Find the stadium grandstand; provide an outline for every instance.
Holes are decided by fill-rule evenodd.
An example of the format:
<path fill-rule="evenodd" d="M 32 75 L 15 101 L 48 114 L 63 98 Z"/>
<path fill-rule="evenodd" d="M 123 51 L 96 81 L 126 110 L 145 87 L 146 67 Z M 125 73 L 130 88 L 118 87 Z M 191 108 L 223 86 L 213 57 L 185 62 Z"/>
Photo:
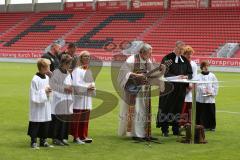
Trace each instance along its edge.
<path fill-rule="evenodd" d="M 218 59 L 227 58 L 226 63 L 231 66 L 235 67 L 240 65 L 239 59 L 240 55 L 239 45 L 240 41 L 240 0 L 120 0 L 102 1 L 98 0 L 88 1 L 79 1 L 75 2 L 63 0 L 55 1 L 51 3 L 45 3 L 39 0 L 30 0 L 29 3 L 21 4 L 15 4 L 13 0 L 0 0 L 0 57 L 21 58 L 37 58 L 41 56 L 48 45 L 59 39 L 63 39 L 67 42 L 74 42 L 77 46 L 77 51 L 87 50 L 97 55 L 111 55 L 112 50 L 106 50 L 105 46 L 111 44 L 115 47 L 124 42 L 130 42 L 136 40 L 141 40 L 150 43 L 153 47 L 153 55 L 160 56 L 170 53 L 177 39 L 184 41 L 195 49 L 196 57 L 214 59 L 218 64 L 223 66 L 225 62 L 218 62 Z"/>

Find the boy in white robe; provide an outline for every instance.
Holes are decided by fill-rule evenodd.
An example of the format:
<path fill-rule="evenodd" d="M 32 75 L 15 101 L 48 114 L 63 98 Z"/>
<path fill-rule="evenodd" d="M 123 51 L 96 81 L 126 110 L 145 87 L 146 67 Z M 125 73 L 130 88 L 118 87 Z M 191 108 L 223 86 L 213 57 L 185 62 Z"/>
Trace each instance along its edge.
<path fill-rule="evenodd" d="M 150 59 L 152 51 L 152 47 L 148 44 L 144 43 L 141 48 L 139 54 L 130 56 L 122 66 L 119 71 L 118 80 L 119 86 L 123 94 L 120 104 L 120 118 L 118 134 L 120 136 L 127 136 L 131 137 L 135 140 L 141 141 L 147 138 L 155 139 L 151 137 L 151 129 L 149 125 L 149 120 L 151 123 L 151 119 L 149 114 L 146 109 L 151 107 L 150 104 L 151 98 L 149 94 L 150 92 L 150 88 L 148 88 L 148 91 L 144 91 L 145 85 L 142 85 L 142 89 L 139 92 L 137 96 L 132 99 L 128 100 L 130 95 L 126 92 L 125 88 L 128 81 L 130 77 L 134 77 L 139 80 L 143 82 L 142 84 L 144 84 L 145 78 L 143 74 L 139 74 L 135 72 L 135 64 L 139 65 L 139 69 L 148 71 L 152 70 L 156 68 L 153 64 Z M 164 91 L 164 82 L 159 78 L 164 75 L 166 69 L 165 65 L 162 65 L 157 72 L 151 76 L 157 77 L 149 81 L 150 85 L 158 85 L 161 91 Z M 132 104 L 132 100 L 136 102 Z M 148 95 L 145 95 L 146 92 Z"/>
<path fill-rule="evenodd" d="M 197 80 L 202 81 L 210 81 L 210 83 L 198 84 L 197 87 L 197 91 L 196 102 L 197 100 L 196 109 L 196 123 L 204 126 L 206 130 L 215 131 L 216 125 L 216 114 L 215 99 L 216 95 L 217 97 L 219 85 L 218 87 L 218 81 L 216 77 L 213 73 L 208 71 L 209 64 L 207 61 L 203 61 L 200 65 L 201 73 L 197 75 Z"/>
<path fill-rule="evenodd" d="M 30 104 L 29 121 L 28 134 L 31 138 L 31 147 L 34 149 L 39 149 L 38 145 L 37 144 L 37 138 L 40 138 L 40 147 L 54 147 L 50 145 L 49 145 L 47 141 L 49 122 L 51 121 L 51 107 L 50 103 L 49 98 L 51 92 L 51 88 L 49 86 L 49 78 L 46 74 L 50 71 L 49 70 L 50 61 L 46 59 L 42 59 L 38 60 L 37 65 L 39 72 L 35 75 L 34 76 L 31 82 L 30 93 Z"/>

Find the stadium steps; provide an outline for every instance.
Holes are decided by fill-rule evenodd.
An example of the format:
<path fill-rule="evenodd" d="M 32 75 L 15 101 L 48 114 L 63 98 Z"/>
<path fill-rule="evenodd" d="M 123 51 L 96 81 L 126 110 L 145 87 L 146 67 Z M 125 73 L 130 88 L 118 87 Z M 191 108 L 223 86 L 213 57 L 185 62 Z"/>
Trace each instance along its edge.
<path fill-rule="evenodd" d="M 25 19 L 25 15 L 26 16 L 30 13 L 1 13 L 0 16 L 0 35 L 1 35 L 14 26 L 18 23 L 24 20 Z"/>
<path fill-rule="evenodd" d="M 164 19 L 168 16 L 168 12 L 166 11 L 161 11 L 163 12 L 161 17 L 160 17 L 149 27 L 144 30 L 145 31 L 141 33 L 137 38 L 137 39 L 142 40 L 143 40 L 143 37 L 147 34 L 152 31 L 152 29 L 158 25 L 163 21 L 164 21 Z"/>
<path fill-rule="evenodd" d="M 18 22 L 14 25 L 12 26 L 4 32 L 1 34 L 0 33 L 0 38 L 1 40 L 3 36 L 4 38 L 4 35 L 6 35 L 10 33 L 16 28 L 20 26 L 25 22 L 29 20 L 33 15 L 34 14 L 28 14 L 30 15 L 26 15 L 25 18 Z"/>
<path fill-rule="evenodd" d="M 119 46 L 123 41 L 131 41 L 136 39 L 144 30 L 152 25 L 160 16 L 159 11 L 153 12 L 135 11 L 128 11 L 120 12 L 114 11 L 116 12 L 97 12 L 94 16 L 89 19 L 88 23 L 85 24 L 78 30 L 73 34 L 67 37 L 67 41 L 75 41 L 79 40 L 79 37 L 82 37 L 79 43 L 80 47 L 78 50 L 89 48 L 94 49 L 98 52 L 107 52 L 103 48 L 103 44 L 106 43 L 111 42 Z M 90 39 L 87 37 L 91 37 L 91 44 L 87 44 L 88 48 L 84 46 L 84 43 Z M 94 41 L 96 42 L 94 45 Z"/>
<path fill-rule="evenodd" d="M 5 48 L 19 49 L 26 48 L 36 48 L 38 51 L 40 47 L 41 49 L 42 50 L 55 40 L 62 37 L 65 34 L 80 22 L 84 20 L 89 13 L 66 12 L 63 13 L 61 12 L 45 12 L 41 13 L 36 13 L 34 16 L 21 26 L 17 28 L 11 33 L 3 38 L 8 39 L 8 42 L 13 42 L 15 43 L 10 43 L 10 47 L 8 47 L 5 43 Z M 65 16 L 70 16 L 68 15 L 73 16 L 73 17 L 67 21 L 64 17 Z M 32 27 L 35 25 L 39 25 L 37 24 L 42 23 L 43 27 Z M 49 30 L 53 28 L 51 27 L 55 27 L 55 29 L 53 30 Z M 28 31 L 28 34 L 24 33 Z M 15 41 L 18 40 L 21 39 L 20 41 Z M 25 35 L 26 36 L 22 36 L 20 35 Z"/>
<path fill-rule="evenodd" d="M 96 13 L 91 13 L 93 14 L 88 15 L 85 19 L 81 20 L 77 25 L 68 32 L 61 37 L 62 39 L 66 39 L 67 36 L 73 34 L 78 28 L 82 27 L 83 24 L 88 22 L 88 20 Z"/>
<path fill-rule="evenodd" d="M 153 46 L 153 54 L 165 54 L 172 51 L 177 40 L 182 40 L 193 47 L 199 56 L 211 56 L 220 45 L 230 42 L 240 43 L 240 12 L 239 8 L 226 8 L 222 9 L 175 9 L 167 11 L 166 17 L 162 10 L 154 11 L 155 10 L 143 11 L 106 11 L 86 12 L 64 11 L 33 13 L 12 13 L 0 15 L 0 32 L 4 31 L 8 33 L 1 35 L 0 50 L 9 52 L 14 51 L 41 51 L 56 39 L 63 38 L 68 42 L 76 42 L 78 46 L 77 51 L 88 50 L 95 53 L 104 53 L 109 52 L 104 49 L 104 45 L 110 43 L 114 43 L 118 49 L 122 42 L 141 39 L 149 43 Z M 65 20 L 63 15 L 72 15 L 71 19 Z M 44 22 L 41 28 L 32 27 L 42 22 Z M 48 15 L 60 15 L 57 19 Z M 9 42 L 12 41 L 11 45 L 7 45 L 2 41 Z M 49 29 L 54 28 L 54 30 Z"/>
<path fill-rule="evenodd" d="M 239 15 L 240 11 L 236 9 L 235 10 L 231 9 L 184 9 L 182 10 L 171 10 L 168 17 L 161 23 L 155 27 L 150 32 L 145 35 L 143 39 L 148 42 L 150 41 L 154 49 L 152 54 L 165 54 L 171 51 L 175 44 L 176 40 L 184 40 L 187 44 L 192 45 L 198 55 L 203 56 L 211 56 L 219 46 L 228 42 L 240 42 L 240 38 L 239 34 L 240 28 L 240 17 Z"/>

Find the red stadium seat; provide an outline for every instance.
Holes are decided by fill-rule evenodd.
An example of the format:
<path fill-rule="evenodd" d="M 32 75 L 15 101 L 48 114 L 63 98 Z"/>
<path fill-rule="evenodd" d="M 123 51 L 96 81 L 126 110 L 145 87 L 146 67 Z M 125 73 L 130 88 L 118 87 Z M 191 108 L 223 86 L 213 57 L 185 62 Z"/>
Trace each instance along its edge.
<path fill-rule="evenodd" d="M 78 46 L 78 51 L 85 50 L 93 51 L 94 53 L 98 53 L 106 52 L 100 42 L 112 42 L 118 45 L 123 41 L 143 40 L 153 45 L 153 54 L 166 54 L 172 50 L 176 41 L 181 40 L 192 46 L 195 50 L 197 55 L 204 56 L 210 56 L 222 45 L 228 42 L 240 42 L 240 12 L 239 8 L 231 8 L 217 9 L 175 9 L 167 11 L 162 10 L 134 11 L 105 11 L 89 12 L 59 11 L 36 13 L 4 13 L 0 15 L 0 50 L 9 52 L 12 51 L 25 51 L 29 50 L 38 52 L 42 52 L 46 47 L 56 39 L 63 38 L 68 42 L 77 42 Z M 125 14 L 128 14 L 128 19 L 125 19 Z M 53 18 L 57 16 L 57 20 Z M 39 24 L 43 26 L 39 28 Z"/>

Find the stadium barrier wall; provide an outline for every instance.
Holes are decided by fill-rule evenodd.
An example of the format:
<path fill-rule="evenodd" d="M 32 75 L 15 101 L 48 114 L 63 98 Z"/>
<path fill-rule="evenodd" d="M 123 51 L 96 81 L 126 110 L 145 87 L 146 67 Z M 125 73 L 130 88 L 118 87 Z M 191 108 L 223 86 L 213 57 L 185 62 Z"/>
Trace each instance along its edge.
<path fill-rule="evenodd" d="M 131 4 L 132 2 L 131 9 L 134 10 L 163 10 L 164 8 L 164 0 L 132 0 Z"/>
<path fill-rule="evenodd" d="M 5 5 L 0 5 L 0 13 L 3 12 L 5 12 Z"/>
<path fill-rule="evenodd" d="M 93 11 L 93 2 L 66 2 L 64 5 L 64 10 L 67 11 Z"/>
<path fill-rule="evenodd" d="M 173 8 L 171 9 L 180 8 L 217 8 L 236 7 L 240 7 L 240 0 L 180 0 L 182 1 L 176 0 L 168 0 L 168 4 L 166 0 L 131 0 L 131 5 L 130 10 L 153 10 L 166 9 Z M 97 11 L 98 10 L 123 10 L 128 9 L 128 1 L 126 0 L 118 0 L 114 1 L 100 1 L 96 3 L 90 2 L 66 2 L 64 5 L 64 10 L 69 11 L 84 11 L 82 10 L 89 11 L 93 11 L 95 7 Z M 62 3 L 36 3 L 36 12 L 45 11 L 58 11 L 62 10 Z M 25 12 L 32 11 L 32 4 L 10 4 L 9 7 L 8 12 Z M 4 5 L 0 5 L 0 12 L 5 12 L 5 7 Z"/>
<path fill-rule="evenodd" d="M 176 0 L 171 0 L 170 6 L 172 7 L 170 8 L 207 8 L 208 6 L 208 2 L 205 0 L 180 0 L 182 1 Z"/>
<path fill-rule="evenodd" d="M 61 3 L 36 3 L 36 7 L 35 5 L 36 9 L 36 12 L 47 11 L 60 11 L 61 9 Z"/>
<path fill-rule="evenodd" d="M 99 1 L 98 0 L 96 9 L 99 10 L 111 10 L 109 11 L 114 10 L 127 10 L 128 8 L 127 9 L 128 3 L 127 5 L 128 1 L 127 0 L 124 0 L 120 1 Z"/>
<path fill-rule="evenodd" d="M 32 4 L 10 4 L 8 10 L 8 11 L 13 12 L 32 12 Z"/>
<path fill-rule="evenodd" d="M 240 72 L 240 58 L 224 58 L 204 57 L 193 57 L 193 60 L 199 65 L 201 61 L 205 60 L 209 62 L 211 66 L 211 70 L 213 71 L 226 72 Z M 12 54 L 0 54 L 0 62 L 10 62 L 29 63 L 35 63 L 37 58 L 41 57 L 42 54 L 30 53 L 25 54 L 19 53 L 15 53 L 17 54 L 10 53 Z M 112 66 L 113 62 L 112 64 L 113 61 L 115 65 L 118 62 L 114 60 L 114 55 L 108 54 L 110 53 L 106 54 L 102 53 L 103 54 L 94 54 L 95 53 L 92 54 L 94 58 L 93 61 L 97 60 L 96 62 L 100 60 L 101 61 L 102 61 L 104 66 Z M 161 62 L 163 55 L 153 55 L 152 61 L 155 62 Z M 121 61 L 121 58 L 117 60 Z"/>
<path fill-rule="evenodd" d="M 224 7 L 222 8 L 229 7 L 240 7 L 240 0 L 211 0 L 211 7 L 214 8 L 219 8 Z"/>

